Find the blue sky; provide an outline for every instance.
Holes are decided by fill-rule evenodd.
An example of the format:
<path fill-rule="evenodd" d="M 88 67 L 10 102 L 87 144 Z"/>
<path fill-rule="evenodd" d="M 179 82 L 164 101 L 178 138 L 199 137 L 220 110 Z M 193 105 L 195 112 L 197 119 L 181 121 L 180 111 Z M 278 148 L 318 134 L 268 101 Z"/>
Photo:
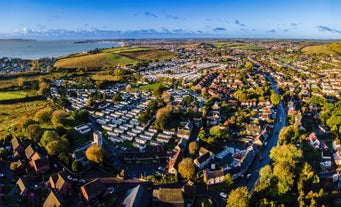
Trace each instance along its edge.
<path fill-rule="evenodd" d="M 341 39 L 341 1 L 333 0 L 312 0 L 308 1 L 292 0 L 280 1 L 274 0 L 270 1 L 266 0 L 205 0 L 123 0 L 5 0 L 0 2 L 0 38 L 66 39 L 89 39 L 112 38 L 138 38 L 199 37 L 226 38 L 298 38 L 321 39 Z"/>

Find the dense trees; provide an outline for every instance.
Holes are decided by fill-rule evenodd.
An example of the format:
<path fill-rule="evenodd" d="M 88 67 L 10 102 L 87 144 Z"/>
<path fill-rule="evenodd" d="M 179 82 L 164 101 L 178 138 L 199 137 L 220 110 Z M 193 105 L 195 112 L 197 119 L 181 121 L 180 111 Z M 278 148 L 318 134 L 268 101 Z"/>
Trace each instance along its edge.
<path fill-rule="evenodd" d="M 192 159 L 190 158 L 186 158 L 184 159 L 180 162 L 180 163 L 178 167 L 179 172 L 183 178 L 189 179 L 193 178 L 193 177 L 195 173 L 195 167 Z"/>
<path fill-rule="evenodd" d="M 270 100 L 272 104 L 276 106 L 277 105 L 280 103 L 280 98 L 272 89 L 271 91 Z"/>
<path fill-rule="evenodd" d="M 56 127 L 60 125 L 64 125 L 67 117 L 68 115 L 65 111 L 61 110 L 57 110 L 53 112 L 51 116 L 51 122 L 54 127 Z"/>
<path fill-rule="evenodd" d="M 83 109 L 79 110 L 75 110 L 72 114 L 73 118 L 78 121 L 84 123 L 88 122 L 89 120 L 89 112 L 87 110 Z"/>
<path fill-rule="evenodd" d="M 85 152 L 86 158 L 90 161 L 94 163 L 101 163 L 103 160 L 103 153 L 101 149 L 97 144 L 94 144 L 90 146 Z"/>
<path fill-rule="evenodd" d="M 35 142 L 39 142 L 40 140 L 40 138 L 43 132 L 39 124 L 32 124 L 28 126 L 25 131 L 25 136 L 29 139 Z"/>
<path fill-rule="evenodd" d="M 288 126 L 281 129 L 283 130 L 280 131 L 278 143 L 279 145 L 288 144 L 295 144 L 299 142 L 301 142 L 301 140 L 299 140 L 299 135 L 300 135 L 298 127 L 294 125 L 290 125 Z"/>
<path fill-rule="evenodd" d="M 49 155 L 55 156 L 57 155 L 61 155 L 59 154 L 68 152 L 69 146 L 69 141 L 64 137 L 62 137 L 62 138 L 54 140 L 50 142 L 46 145 L 46 149 Z"/>
<path fill-rule="evenodd" d="M 219 126 L 214 126 L 210 128 L 209 132 L 210 136 L 211 136 L 215 138 L 221 139 L 222 138 L 228 138 L 228 133 L 225 127 Z"/>
<path fill-rule="evenodd" d="M 172 107 L 169 103 L 168 105 L 162 108 L 158 109 L 157 114 L 156 112 L 155 126 L 156 128 L 164 130 L 167 123 L 170 119 L 172 114 Z"/>
<path fill-rule="evenodd" d="M 40 123 L 45 123 L 49 122 L 51 117 L 52 111 L 53 110 L 48 108 L 46 109 L 42 109 L 37 112 L 36 113 L 34 117 L 34 120 L 38 121 Z"/>
<path fill-rule="evenodd" d="M 140 113 L 139 118 L 138 118 L 141 123 L 147 123 L 147 122 L 154 114 L 158 109 L 164 107 L 165 105 L 165 101 L 164 103 L 163 99 L 153 99 L 155 100 L 151 100 L 149 104 L 147 105 L 146 110 Z"/>
<path fill-rule="evenodd" d="M 231 191 L 227 199 L 227 207 L 247 207 L 249 204 L 250 197 L 249 194 L 248 189 L 245 187 L 239 187 Z"/>
<path fill-rule="evenodd" d="M 55 141 L 60 139 L 60 137 L 58 133 L 56 131 L 52 130 L 48 130 L 44 132 L 40 140 L 40 142 L 45 148 L 49 142 Z"/>
<path fill-rule="evenodd" d="M 296 176 L 295 172 L 296 172 L 298 164 L 300 161 L 303 155 L 301 150 L 296 148 L 296 146 L 292 144 L 288 144 L 290 145 L 281 145 L 277 146 L 270 151 L 270 158 L 274 161 L 273 168 L 273 175 L 277 180 L 277 191 L 278 195 L 283 195 L 287 193 L 293 186 Z"/>

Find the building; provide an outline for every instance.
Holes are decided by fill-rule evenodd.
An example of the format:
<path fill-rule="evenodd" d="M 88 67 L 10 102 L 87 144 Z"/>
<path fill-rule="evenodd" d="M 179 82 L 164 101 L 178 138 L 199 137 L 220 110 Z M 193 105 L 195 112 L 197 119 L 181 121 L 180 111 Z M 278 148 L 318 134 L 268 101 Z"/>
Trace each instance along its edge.
<path fill-rule="evenodd" d="M 204 170 L 204 182 L 209 185 L 214 184 L 218 184 L 223 182 L 224 178 L 224 170 L 222 169 L 218 170 L 211 171 L 207 170 Z"/>
<path fill-rule="evenodd" d="M 121 206 L 124 207 L 149 207 L 151 203 L 151 194 L 147 191 L 146 191 L 142 185 L 138 185 L 138 186 L 128 190 L 125 195 Z"/>
<path fill-rule="evenodd" d="M 67 205 L 65 205 L 63 200 L 57 191 L 53 190 L 49 192 L 49 194 L 42 206 L 45 207 L 64 207 Z"/>
<path fill-rule="evenodd" d="M 184 198 L 183 191 L 182 189 L 174 188 L 161 188 L 153 190 L 153 206 L 166 206 L 179 207 L 183 207 L 185 206 L 185 202 Z"/>
<path fill-rule="evenodd" d="M 61 196 L 65 196 L 69 194 L 71 192 L 72 188 L 72 187 L 71 183 L 67 180 L 65 172 L 62 171 L 58 173 L 51 176 L 50 175 L 49 181 L 50 187 L 53 189 L 57 190 Z"/>
<path fill-rule="evenodd" d="M 103 137 L 102 132 L 98 131 L 95 131 L 93 134 L 93 144 L 98 144 L 98 145 L 102 150 L 103 141 Z"/>
<path fill-rule="evenodd" d="M 183 157 L 183 152 L 180 150 L 178 150 L 174 156 L 169 162 L 168 173 L 173 174 L 175 174 L 177 171 L 179 163 L 182 161 Z"/>
<path fill-rule="evenodd" d="M 98 178 L 80 187 L 81 191 L 81 192 L 84 198 L 87 202 L 89 202 L 95 199 L 99 196 L 105 192 L 105 187 L 104 185 Z"/>

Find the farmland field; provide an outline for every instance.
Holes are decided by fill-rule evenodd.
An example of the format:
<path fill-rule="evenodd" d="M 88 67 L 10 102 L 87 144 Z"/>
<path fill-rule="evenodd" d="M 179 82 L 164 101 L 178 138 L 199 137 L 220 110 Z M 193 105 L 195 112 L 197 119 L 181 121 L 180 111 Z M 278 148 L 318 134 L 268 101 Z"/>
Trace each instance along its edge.
<path fill-rule="evenodd" d="M 149 61 L 170 59 L 177 54 L 169 51 L 154 48 L 142 47 L 124 47 L 122 48 L 115 48 L 105 49 L 96 54 L 80 54 L 61 59 L 56 62 L 54 66 L 58 68 L 98 68 L 107 67 L 122 66 L 136 64 L 141 61 Z"/>

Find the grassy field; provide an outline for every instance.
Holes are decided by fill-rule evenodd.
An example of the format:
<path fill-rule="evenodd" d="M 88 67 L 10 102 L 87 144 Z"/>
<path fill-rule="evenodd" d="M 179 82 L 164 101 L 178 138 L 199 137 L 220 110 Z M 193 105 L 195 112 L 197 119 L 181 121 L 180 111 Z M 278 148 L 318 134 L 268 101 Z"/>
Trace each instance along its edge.
<path fill-rule="evenodd" d="M 123 52 L 119 54 L 130 58 L 142 61 L 155 60 L 167 60 L 172 58 L 177 54 L 166 50 L 157 49 L 155 50 L 135 51 L 133 52 Z"/>
<path fill-rule="evenodd" d="M 302 51 L 303 52 L 307 54 L 322 54 L 338 56 L 341 55 L 341 42 L 336 42 L 334 43 L 321 45 L 313 46 L 308 46 L 303 48 Z"/>
<path fill-rule="evenodd" d="M 25 91 L 9 91 L 7 92 L 0 92 L 0 101 L 2 100 L 19 99 L 24 98 L 29 95 L 29 93 Z"/>
<path fill-rule="evenodd" d="M 277 60 L 284 63 L 292 62 L 294 60 L 291 58 L 281 58 Z"/>
<path fill-rule="evenodd" d="M 262 50 L 266 49 L 265 47 L 256 45 L 248 45 L 244 43 L 236 42 L 216 42 L 211 44 L 213 47 L 218 48 L 227 47 L 233 49 L 252 50 L 253 51 L 258 50 Z"/>
<path fill-rule="evenodd" d="M 249 46 L 244 46 L 234 47 L 234 49 L 250 50 L 254 51 L 259 50 L 265 50 L 266 48 L 262 46 L 252 45 L 247 45 Z"/>
<path fill-rule="evenodd" d="M 153 83 L 151 84 L 141 85 L 140 84 L 139 89 L 144 90 L 152 91 L 153 90 L 161 85 L 161 83 Z"/>
<path fill-rule="evenodd" d="M 216 43 L 211 43 L 212 46 L 216 48 L 229 47 L 239 47 L 245 45 L 241 43 L 231 42 L 214 42 Z"/>
<path fill-rule="evenodd" d="M 119 65 L 135 64 L 138 61 L 119 55 L 120 54 L 103 53 L 100 53 L 96 54 L 91 54 L 82 56 L 67 58 L 61 59 L 56 62 L 54 66 L 58 68 L 92 68 L 111 67 Z"/>
<path fill-rule="evenodd" d="M 154 48 L 142 47 L 123 47 L 121 48 L 115 48 L 105 49 L 96 54 L 79 54 L 64 58 L 57 61 L 54 66 L 58 68 L 93 68 L 112 67 L 120 65 L 121 66 L 136 64 L 141 61 L 149 61 L 170 59 L 177 54 L 169 51 Z"/>

